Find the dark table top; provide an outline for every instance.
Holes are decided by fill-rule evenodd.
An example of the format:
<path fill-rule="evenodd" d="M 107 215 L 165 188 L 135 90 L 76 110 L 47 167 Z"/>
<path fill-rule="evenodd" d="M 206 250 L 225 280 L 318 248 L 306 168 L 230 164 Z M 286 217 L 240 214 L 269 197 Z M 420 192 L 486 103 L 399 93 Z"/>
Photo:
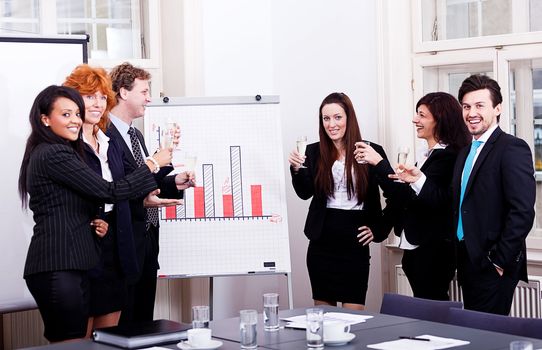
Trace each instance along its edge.
<path fill-rule="evenodd" d="M 332 307 L 323 307 L 325 312 L 335 311 L 340 312 L 356 313 L 375 316 L 365 322 L 351 326 L 351 332 L 357 336 L 348 344 L 334 347 L 326 346 L 326 349 L 346 350 L 367 349 L 367 345 L 398 339 L 401 336 L 409 336 L 430 335 L 469 341 L 467 345 L 451 348 L 461 350 L 508 350 L 511 341 L 522 339 L 528 339 L 534 344 L 534 349 L 542 349 L 542 339 L 531 339 L 505 334 L 467 328 L 439 323 L 362 311 L 358 312 Z M 260 348 L 276 350 L 288 350 L 307 349 L 305 337 L 305 330 L 282 328 L 274 332 L 264 332 L 262 318 L 260 313 L 258 323 L 258 344 Z M 214 339 L 224 342 L 219 350 L 239 350 L 239 317 L 213 321 L 210 324 Z M 87 340 L 68 343 L 64 343 L 32 348 L 32 349 L 83 350 L 110 350 L 118 348 Z M 305 314 L 305 308 L 301 309 L 287 310 L 280 311 L 280 318 Z M 175 343 L 161 346 L 172 349 L 178 349 Z"/>

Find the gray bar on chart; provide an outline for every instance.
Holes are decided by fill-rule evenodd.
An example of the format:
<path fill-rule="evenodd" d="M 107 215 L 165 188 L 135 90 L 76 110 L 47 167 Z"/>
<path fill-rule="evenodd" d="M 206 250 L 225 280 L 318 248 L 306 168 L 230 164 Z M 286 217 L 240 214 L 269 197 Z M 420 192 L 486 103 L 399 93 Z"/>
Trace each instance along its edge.
<path fill-rule="evenodd" d="M 241 151 L 240 146 L 230 146 L 231 177 L 232 188 L 233 206 L 233 211 L 234 217 L 243 217 L 243 202 L 242 185 L 241 162 Z"/>
<path fill-rule="evenodd" d="M 203 172 L 203 179 L 205 210 L 205 217 L 215 217 L 215 208 L 214 189 L 214 185 L 213 164 L 202 164 Z"/>
<path fill-rule="evenodd" d="M 184 204 L 177 205 L 176 208 L 176 218 L 179 219 L 185 219 L 186 217 L 186 199 L 184 199 Z"/>

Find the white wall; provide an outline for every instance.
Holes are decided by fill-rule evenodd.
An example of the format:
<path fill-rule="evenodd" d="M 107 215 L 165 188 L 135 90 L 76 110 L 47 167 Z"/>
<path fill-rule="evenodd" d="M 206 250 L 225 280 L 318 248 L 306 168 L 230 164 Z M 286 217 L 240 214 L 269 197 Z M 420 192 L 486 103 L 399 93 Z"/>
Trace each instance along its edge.
<path fill-rule="evenodd" d="M 317 0 L 288 1 L 284 0 L 203 0 L 195 7 L 200 9 L 200 29 L 190 28 L 191 32 L 201 33 L 202 44 L 197 54 L 202 62 L 200 77 L 191 82 L 196 88 L 186 87 L 187 94 L 218 96 L 280 94 L 285 163 L 297 135 L 306 133 L 311 141 L 318 140 L 318 107 L 323 98 L 332 91 L 348 93 L 354 103 L 364 138 L 377 141 L 377 93 L 376 0 L 339 0 L 335 1 Z M 236 315 L 239 309 L 248 307 L 261 308 L 261 294 L 265 291 L 278 291 L 281 295 L 281 308 L 287 307 L 286 280 L 281 276 L 256 277 L 235 277 L 214 278 L 214 315 L 217 319 Z M 307 242 L 302 230 L 309 204 L 297 198 L 291 187 L 287 185 L 287 197 L 292 265 L 292 276 L 295 308 L 312 305 L 312 299 L 305 261 Z M 379 245 L 372 248 L 372 268 L 367 305 L 369 309 L 378 310 L 382 289 Z M 196 47 L 189 42 L 198 38 L 187 38 L 188 47 Z M 198 22 L 189 13 L 184 14 L 193 21 Z M 289 183 L 290 176 L 287 171 L 284 175 Z M 195 61 L 192 53 L 188 61 Z"/>

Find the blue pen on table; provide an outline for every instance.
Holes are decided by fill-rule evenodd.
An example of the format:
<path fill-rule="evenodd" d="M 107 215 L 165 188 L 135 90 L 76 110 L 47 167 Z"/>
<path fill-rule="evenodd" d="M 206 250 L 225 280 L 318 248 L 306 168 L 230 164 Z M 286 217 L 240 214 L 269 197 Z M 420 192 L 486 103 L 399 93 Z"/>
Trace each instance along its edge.
<path fill-rule="evenodd" d="M 413 340 L 426 341 L 430 341 L 430 339 L 426 338 L 417 337 L 407 336 L 399 336 L 399 339 L 408 339 Z"/>

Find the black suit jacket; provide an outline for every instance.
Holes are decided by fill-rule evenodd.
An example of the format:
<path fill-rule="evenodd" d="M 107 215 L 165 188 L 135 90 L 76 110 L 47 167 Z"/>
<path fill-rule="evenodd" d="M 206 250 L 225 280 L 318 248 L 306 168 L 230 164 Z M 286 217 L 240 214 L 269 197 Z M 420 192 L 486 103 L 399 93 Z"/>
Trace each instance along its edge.
<path fill-rule="evenodd" d="M 130 208 L 132 220 L 132 226 L 136 248 L 139 265 L 142 267 L 146 249 L 144 243 L 147 230 L 146 223 L 146 209 L 143 203 L 144 196 L 136 199 L 130 200 Z M 167 176 L 174 168 L 171 166 L 160 167 L 160 171 L 154 176 L 160 190 L 160 197 L 165 198 L 183 198 L 183 191 L 179 191 L 175 184 L 175 175 Z M 124 170 L 126 174 L 130 174 L 139 168 L 130 149 L 124 140 L 117 128 L 111 123 L 106 132 L 106 135 L 119 144 L 123 152 L 123 158 Z M 144 151 L 144 155 L 148 156 L 149 154 L 144 141 L 143 136 L 139 130 L 135 129 L 139 141 Z M 155 261 L 155 268 L 158 269 L 158 261 Z"/>
<path fill-rule="evenodd" d="M 530 148 L 525 141 L 505 133 L 498 127 L 492 134 L 482 149 L 473 167 L 465 192 L 462 207 L 462 217 L 465 243 L 471 261 L 475 264 L 493 263 L 503 268 L 506 273 L 527 281 L 526 254 L 525 240 L 533 225 L 536 185 Z M 457 228 L 462 172 L 470 147 L 466 147 L 459 154 L 455 167 L 452 185 L 454 211 L 454 224 Z"/>
<path fill-rule="evenodd" d="M 129 279 L 135 278 L 140 272 L 140 268 L 138 264 L 132 227 L 132 222 L 130 208 L 128 199 L 115 203 L 113 213 L 116 223 L 116 243 L 120 265 L 125 276 Z M 122 146 L 114 139 L 110 139 L 107 155 L 108 165 L 112 175 L 113 181 L 121 179 L 125 176 L 123 161 L 124 156 Z M 95 153 L 90 146 L 85 143 L 85 161 L 98 175 L 102 175 L 101 163 Z M 104 208 L 102 204 L 101 208 Z"/>
<path fill-rule="evenodd" d="M 388 161 L 384 160 L 378 163 L 375 167 L 379 177 L 381 186 L 388 194 L 389 200 L 395 210 L 395 214 L 387 216 L 393 223 L 395 233 L 398 237 L 404 229 L 408 243 L 416 245 L 428 244 L 442 240 L 453 241 L 455 231 L 453 227 L 452 205 L 449 195 L 449 191 L 457 152 L 448 147 L 444 149 L 434 149 L 420 169 L 426 175 L 426 182 L 432 185 L 423 187 L 418 197 L 415 192 L 408 184 L 394 182 L 388 178 L 388 174 L 395 173 Z M 431 190 L 427 191 L 430 186 Z"/>
<path fill-rule="evenodd" d="M 327 200 L 325 194 L 315 192 L 315 181 L 320 154 L 319 143 L 314 143 L 307 146 L 306 153 L 306 160 L 304 164 L 308 168 L 301 168 L 296 174 L 291 167 L 292 183 L 295 191 L 300 198 L 305 200 L 312 197 L 304 229 L 305 235 L 312 240 L 317 239 L 321 236 L 324 223 Z M 373 233 L 375 242 L 381 242 L 386 238 L 389 232 L 389 227 L 386 233 L 383 227 L 383 214 L 381 206 L 379 189 L 376 174 L 373 167 L 369 167 L 369 180 L 367 197 L 364 203 L 364 209 L 370 221 L 368 225 L 371 229 Z M 386 159 L 385 153 L 382 147 L 371 142 L 371 146 Z"/>
<path fill-rule="evenodd" d="M 97 206 L 104 201 L 113 203 L 130 198 L 143 196 L 156 188 L 156 183 L 148 167 L 143 167 L 119 181 L 107 182 L 88 167 L 68 144 L 48 144 L 42 143 L 35 148 L 29 160 L 27 172 L 27 185 L 30 196 L 29 207 L 33 212 L 35 224 L 25 264 L 24 276 L 37 273 L 64 270 L 87 270 L 95 266 L 98 261 L 98 249 L 96 243 L 96 236 L 91 229 L 90 222 L 95 216 Z"/>

